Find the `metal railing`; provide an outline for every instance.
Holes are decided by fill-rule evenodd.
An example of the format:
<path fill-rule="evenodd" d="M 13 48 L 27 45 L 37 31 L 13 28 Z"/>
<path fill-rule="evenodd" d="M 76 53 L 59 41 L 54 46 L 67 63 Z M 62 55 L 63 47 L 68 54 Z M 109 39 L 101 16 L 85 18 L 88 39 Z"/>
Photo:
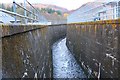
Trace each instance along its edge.
<path fill-rule="evenodd" d="M 4 9 L 0 9 L 0 11 L 10 14 L 16 16 L 23 18 L 32 20 L 37 21 L 38 21 L 38 20 L 25 16 L 21 15 L 17 13 L 12 12 Z"/>
<path fill-rule="evenodd" d="M 0 9 L 0 11 L 12 15 L 14 17 L 15 20 L 14 23 L 17 23 L 17 21 L 20 18 L 25 20 L 21 20 L 21 23 L 27 24 L 27 23 L 47 22 L 47 20 L 45 19 L 45 17 L 40 14 L 40 12 L 34 6 L 32 6 L 32 4 L 26 0 L 24 0 L 24 6 L 23 6 L 15 2 L 15 0 L 13 1 L 13 12 L 4 9 Z M 17 13 L 17 7 L 21 8 L 24 11 L 24 14 Z M 26 6 L 29 6 L 29 8 L 32 10 L 27 9 Z M 28 14 L 30 14 L 29 17 Z M 30 15 L 32 15 L 30 16 Z M 24 21 L 22 22 L 22 21 Z M 42 18 L 42 19 L 41 18 Z M 41 19 L 41 20 L 40 20 Z"/>

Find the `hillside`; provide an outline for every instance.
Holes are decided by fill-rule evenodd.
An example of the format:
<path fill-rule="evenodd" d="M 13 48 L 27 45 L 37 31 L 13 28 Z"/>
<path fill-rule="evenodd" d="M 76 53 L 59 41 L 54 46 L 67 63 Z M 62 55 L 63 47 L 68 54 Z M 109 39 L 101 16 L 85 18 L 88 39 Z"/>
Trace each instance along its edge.
<path fill-rule="evenodd" d="M 67 12 L 69 11 L 65 8 L 60 7 L 55 5 L 45 4 L 38 3 L 36 4 L 31 4 L 36 8 L 41 8 L 39 9 L 44 8 L 50 8 L 56 10 L 58 10 L 62 12 Z"/>
<path fill-rule="evenodd" d="M 36 8 L 40 8 L 38 9 L 45 8 L 50 8 L 54 10 L 58 10 L 62 12 L 62 13 L 67 12 L 69 11 L 65 8 L 60 7 L 55 5 L 45 4 L 37 3 L 35 4 L 31 4 Z M 5 4 L 3 5 L 7 8 L 8 7 L 12 7 L 13 4 L 11 3 L 7 4 Z M 19 4 L 23 6 L 23 3 L 19 3 Z M 28 5 L 27 6 L 28 8 Z"/>
<path fill-rule="evenodd" d="M 38 4 L 32 4 L 36 9 L 40 11 L 42 16 L 44 16 L 47 20 L 53 24 L 63 24 L 67 22 L 66 17 L 64 14 L 64 13 L 68 13 L 72 11 L 68 11 L 67 9 L 60 7 L 56 6 L 56 5 L 42 4 L 36 3 Z M 13 11 L 12 6 L 12 4 L 4 4 L 4 9 L 11 11 Z M 24 10 L 19 7 L 17 7 L 16 12 L 20 14 L 24 15 Z M 31 8 L 31 7 L 27 5 L 27 9 L 30 10 Z M 20 2 L 19 5 L 23 6 L 22 2 L 21 4 Z M 29 13 L 26 14 L 31 15 Z"/>
<path fill-rule="evenodd" d="M 67 22 L 67 18 L 61 15 L 53 14 L 46 14 L 42 13 L 42 14 L 47 20 L 53 24 L 65 24 Z"/>

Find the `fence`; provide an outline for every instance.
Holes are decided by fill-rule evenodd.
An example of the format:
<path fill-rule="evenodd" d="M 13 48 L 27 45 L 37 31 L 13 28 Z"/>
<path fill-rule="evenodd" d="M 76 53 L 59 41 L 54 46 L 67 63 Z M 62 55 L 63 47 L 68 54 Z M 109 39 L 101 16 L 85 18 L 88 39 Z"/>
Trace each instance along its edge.
<path fill-rule="evenodd" d="M 21 19 L 21 23 L 26 23 L 24 24 L 31 23 L 36 23 L 43 22 L 47 22 L 46 18 L 40 14 L 40 11 L 38 10 L 33 6 L 32 5 L 31 3 L 26 0 L 24 0 L 24 5 L 23 6 L 15 2 L 15 0 L 13 2 L 13 12 L 5 10 L 6 9 L 0 9 L 0 11 L 4 12 L 5 13 L 9 14 L 13 16 L 15 20 L 14 23 L 17 23 L 17 20 L 20 19 Z M 17 13 L 16 8 L 17 10 L 17 7 L 21 8 L 24 12 L 23 14 Z M 29 9 L 27 9 L 27 6 L 29 6 Z"/>

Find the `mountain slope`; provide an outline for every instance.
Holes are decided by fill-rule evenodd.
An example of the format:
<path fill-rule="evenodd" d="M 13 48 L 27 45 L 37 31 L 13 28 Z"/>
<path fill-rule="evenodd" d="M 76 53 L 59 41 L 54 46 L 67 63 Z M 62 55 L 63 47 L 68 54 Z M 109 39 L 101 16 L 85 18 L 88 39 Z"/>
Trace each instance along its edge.
<path fill-rule="evenodd" d="M 44 8 L 50 8 L 56 10 L 58 10 L 62 12 L 67 12 L 69 11 L 65 8 L 60 7 L 55 5 L 45 4 L 38 3 L 36 4 L 31 4 L 36 8 L 41 8 L 39 9 Z"/>

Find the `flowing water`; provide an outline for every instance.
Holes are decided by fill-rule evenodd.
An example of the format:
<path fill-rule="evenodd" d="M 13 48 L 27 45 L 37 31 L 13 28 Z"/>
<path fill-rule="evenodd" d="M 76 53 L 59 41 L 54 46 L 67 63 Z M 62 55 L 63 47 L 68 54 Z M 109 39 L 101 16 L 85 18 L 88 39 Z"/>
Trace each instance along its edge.
<path fill-rule="evenodd" d="M 73 56 L 68 49 L 66 45 L 66 38 L 65 38 L 61 40 L 56 42 L 56 44 L 55 42 L 52 48 L 53 60 L 53 77 L 56 78 L 86 78 L 86 75 L 85 75 L 83 70 L 82 69 L 78 64 Z"/>

